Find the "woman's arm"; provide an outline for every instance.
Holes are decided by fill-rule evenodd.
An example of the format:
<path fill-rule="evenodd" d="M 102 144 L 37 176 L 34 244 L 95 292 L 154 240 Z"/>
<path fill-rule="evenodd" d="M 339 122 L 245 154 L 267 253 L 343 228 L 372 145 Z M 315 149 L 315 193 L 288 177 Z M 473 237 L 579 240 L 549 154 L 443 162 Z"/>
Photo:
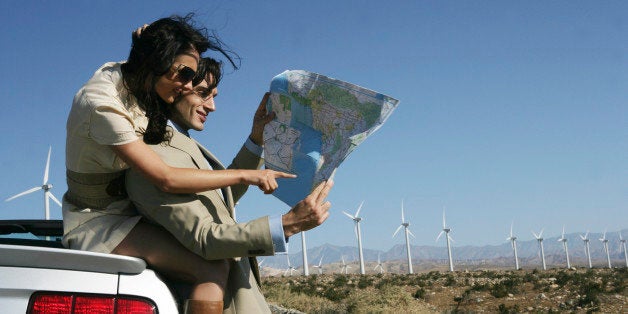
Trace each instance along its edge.
<path fill-rule="evenodd" d="M 297 175 L 266 169 L 262 170 L 241 170 L 237 169 L 221 170 L 207 170 L 171 167 L 161 160 L 159 156 L 146 144 L 139 139 L 126 144 L 110 146 L 117 155 L 131 167 L 138 171 L 160 189 L 165 192 L 176 193 L 195 193 L 224 187 L 237 184 L 257 185 L 266 194 L 272 193 L 278 186 L 275 178 L 293 178 Z"/>

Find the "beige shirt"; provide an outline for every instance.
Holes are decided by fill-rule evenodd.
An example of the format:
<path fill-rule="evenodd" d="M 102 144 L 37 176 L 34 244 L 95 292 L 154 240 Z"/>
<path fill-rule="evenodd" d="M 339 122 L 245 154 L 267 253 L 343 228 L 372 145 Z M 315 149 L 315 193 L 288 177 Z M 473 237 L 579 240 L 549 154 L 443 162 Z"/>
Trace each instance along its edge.
<path fill-rule="evenodd" d="M 71 171 L 82 173 L 111 173 L 129 168 L 108 146 L 125 144 L 139 139 L 138 132 L 146 128 L 148 121 L 135 99 L 124 86 L 121 69 L 121 63 L 112 62 L 104 64 L 93 76 L 75 95 L 67 123 L 66 154 L 66 168 Z M 119 244 L 138 221 L 140 217 L 128 199 L 114 202 L 104 209 L 80 208 L 70 203 L 64 196 L 63 205 L 64 236 L 63 242 L 66 247 L 99 252 L 109 253 Z"/>
<path fill-rule="evenodd" d="M 128 94 L 122 79 L 121 64 L 111 62 L 104 65 L 96 71 L 94 75 L 75 95 L 67 123 L 66 156 L 66 167 L 70 170 L 82 173 L 101 173 L 116 172 L 128 168 L 111 149 L 107 145 L 121 145 L 134 141 L 139 138 L 135 131 L 146 128 L 148 121 L 143 112 L 137 105 L 134 97 Z"/>

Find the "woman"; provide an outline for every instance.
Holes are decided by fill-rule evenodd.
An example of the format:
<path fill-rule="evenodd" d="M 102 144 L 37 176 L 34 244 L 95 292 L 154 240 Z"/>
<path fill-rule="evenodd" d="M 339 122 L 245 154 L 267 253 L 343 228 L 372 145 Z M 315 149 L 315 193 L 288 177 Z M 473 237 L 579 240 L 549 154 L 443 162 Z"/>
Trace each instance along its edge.
<path fill-rule="evenodd" d="M 166 127 L 150 121 L 164 113 L 160 110 L 147 113 L 146 108 L 167 108 L 181 93 L 191 93 L 200 55 L 208 49 L 222 53 L 233 63 L 229 53 L 225 52 L 216 38 L 208 39 L 203 30 L 194 27 L 190 15 L 183 17 L 175 16 L 158 20 L 144 29 L 140 36 L 135 36 L 128 60 L 123 63 L 108 63 L 102 66 L 76 95 L 67 121 L 66 161 L 68 190 L 63 199 L 64 235 L 63 243 L 66 247 L 105 253 L 115 253 L 141 257 L 153 268 L 165 275 L 196 283 L 190 296 L 189 308 L 222 308 L 222 295 L 227 265 L 225 261 L 210 263 L 184 249 L 163 229 L 143 223 L 127 197 L 123 183 L 125 170 L 133 166 L 162 190 L 177 193 L 192 193 L 240 183 L 257 185 L 267 194 L 277 188 L 276 177 L 293 177 L 288 174 L 266 170 L 240 170 L 208 171 L 174 168 L 167 165 L 144 143 L 138 134 Z M 143 244 L 151 241 L 160 242 L 159 249 L 147 247 Z M 123 240 L 125 245 L 119 248 Z"/>

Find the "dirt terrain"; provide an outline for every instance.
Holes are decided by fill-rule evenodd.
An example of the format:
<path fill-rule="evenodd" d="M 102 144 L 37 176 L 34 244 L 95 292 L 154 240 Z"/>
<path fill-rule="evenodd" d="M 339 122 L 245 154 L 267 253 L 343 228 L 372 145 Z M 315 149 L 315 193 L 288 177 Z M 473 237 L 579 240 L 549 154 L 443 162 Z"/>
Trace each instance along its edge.
<path fill-rule="evenodd" d="M 545 271 L 529 270 L 508 271 L 504 270 L 486 270 L 447 272 L 434 271 L 408 275 L 386 273 L 361 275 L 353 274 L 346 275 L 340 274 L 300 276 L 285 276 L 265 277 L 263 281 L 263 290 L 268 302 L 276 306 L 273 311 L 277 313 L 491 313 L 628 313 L 628 297 L 626 291 L 626 279 L 628 275 L 626 268 L 613 269 L 554 269 Z"/>

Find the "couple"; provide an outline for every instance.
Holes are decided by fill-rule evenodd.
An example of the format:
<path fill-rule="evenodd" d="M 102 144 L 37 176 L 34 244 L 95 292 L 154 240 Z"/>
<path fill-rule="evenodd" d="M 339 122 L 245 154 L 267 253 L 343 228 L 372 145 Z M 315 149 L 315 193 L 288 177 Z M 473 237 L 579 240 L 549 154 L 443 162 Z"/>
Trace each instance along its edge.
<path fill-rule="evenodd" d="M 269 170 L 259 170 L 263 127 L 274 117 L 265 110 L 268 93 L 264 96 L 255 114 L 251 134 L 227 170 L 214 156 L 188 136 L 188 129 L 202 130 L 208 114 L 215 110 L 214 99 L 221 76 L 220 65 L 213 59 L 200 57 L 207 49 L 221 53 L 234 65 L 231 55 L 222 48 L 220 41 L 195 26 L 190 16 L 182 17 L 175 16 L 156 21 L 135 33 L 128 61 L 104 64 L 75 96 L 67 125 L 66 159 L 68 190 L 63 199 L 64 245 L 70 248 L 140 257 L 151 267 L 167 278 L 188 283 L 193 287 L 182 309 L 187 313 L 219 313 L 223 311 L 248 313 L 271 312 L 258 288 L 259 276 L 255 256 L 285 252 L 285 240 L 294 234 L 321 225 L 329 214 L 330 203 L 325 200 L 333 183 L 325 182 L 283 216 L 264 217 L 245 223 L 235 223 L 232 217 L 234 203 L 246 192 L 248 185 L 256 185 L 267 194 L 277 188 L 276 178 L 289 178 L 293 175 Z"/>

